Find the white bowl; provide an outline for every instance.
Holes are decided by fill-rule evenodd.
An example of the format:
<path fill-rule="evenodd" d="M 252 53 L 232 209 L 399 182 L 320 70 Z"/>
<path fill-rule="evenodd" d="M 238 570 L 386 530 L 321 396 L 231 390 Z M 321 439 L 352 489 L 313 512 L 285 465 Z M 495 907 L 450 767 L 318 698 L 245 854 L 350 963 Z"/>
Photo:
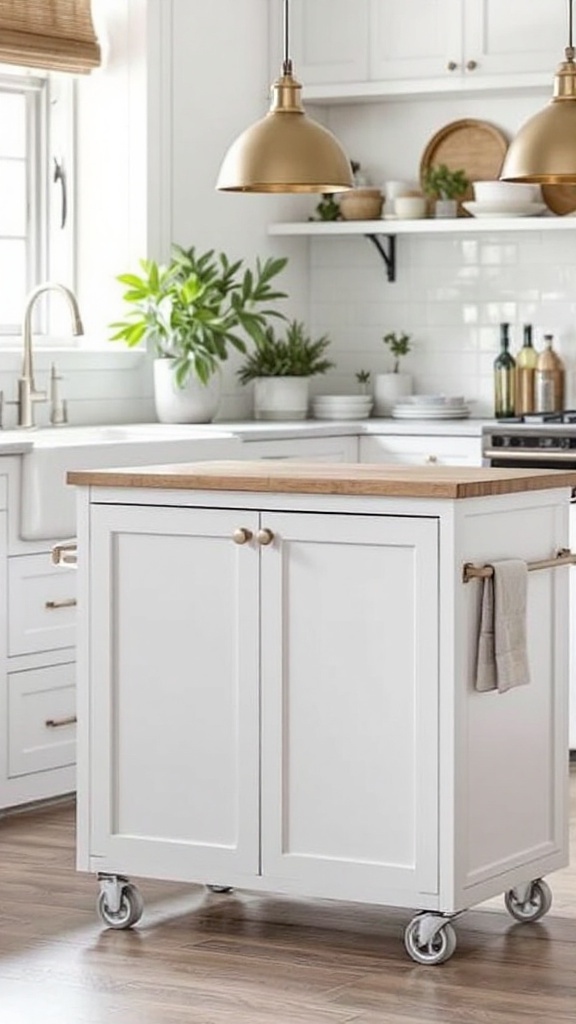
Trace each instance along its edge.
<path fill-rule="evenodd" d="M 495 181 L 476 181 L 472 183 L 476 201 L 483 203 L 505 203 L 524 204 L 542 201 L 540 184 L 530 183 Z"/>

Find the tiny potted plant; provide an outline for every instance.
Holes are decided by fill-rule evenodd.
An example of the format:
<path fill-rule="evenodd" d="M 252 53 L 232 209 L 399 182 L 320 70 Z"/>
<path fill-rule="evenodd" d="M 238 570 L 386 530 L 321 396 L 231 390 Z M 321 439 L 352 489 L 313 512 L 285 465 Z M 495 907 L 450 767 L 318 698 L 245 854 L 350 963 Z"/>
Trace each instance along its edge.
<path fill-rule="evenodd" d="M 309 381 L 311 376 L 324 373 L 334 365 L 324 354 L 331 341 L 326 334 L 313 340 L 302 322 L 293 320 L 288 323 L 283 337 L 277 337 L 273 327 L 269 326 L 260 338 L 255 340 L 254 348 L 246 357 L 237 374 L 242 384 L 254 381 L 254 411 L 256 420 L 294 420 L 307 418 L 309 399 Z"/>
<path fill-rule="evenodd" d="M 148 343 L 154 355 L 154 398 L 159 421 L 169 423 L 210 422 L 216 414 L 220 396 L 220 369 L 231 347 L 246 352 L 245 336 L 255 341 L 262 339 L 270 316 L 284 317 L 268 304 L 286 296 L 272 287 L 271 280 L 286 266 L 286 258 L 257 260 L 255 270 L 243 269 L 243 260 L 231 262 L 223 252 L 217 255 L 211 250 L 198 255 L 194 248 L 186 249 L 174 244 L 170 262 L 164 266 L 152 260 L 140 260 L 141 274 L 121 274 L 117 280 L 125 286 L 124 301 L 131 306 L 124 319 L 110 325 L 114 332 L 111 340 L 120 341 L 131 347 Z"/>
<path fill-rule="evenodd" d="M 458 207 L 457 200 L 465 194 L 470 184 L 468 177 L 463 169 L 450 170 L 444 163 L 427 168 L 423 178 L 423 188 L 426 194 L 435 201 L 435 217 L 457 217 Z"/>
<path fill-rule="evenodd" d="M 355 377 L 359 387 L 359 392 L 363 395 L 367 394 L 371 377 L 370 371 L 364 370 L 362 369 L 355 373 Z"/>
<path fill-rule="evenodd" d="M 383 343 L 388 347 L 393 359 L 392 371 L 375 375 L 374 388 L 375 415 L 389 416 L 397 400 L 403 396 L 411 394 L 413 382 L 412 375 L 400 370 L 401 360 L 411 351 L 412 343 L 411 336 L 404 332 L 389 332 L 382 337 Z"/>

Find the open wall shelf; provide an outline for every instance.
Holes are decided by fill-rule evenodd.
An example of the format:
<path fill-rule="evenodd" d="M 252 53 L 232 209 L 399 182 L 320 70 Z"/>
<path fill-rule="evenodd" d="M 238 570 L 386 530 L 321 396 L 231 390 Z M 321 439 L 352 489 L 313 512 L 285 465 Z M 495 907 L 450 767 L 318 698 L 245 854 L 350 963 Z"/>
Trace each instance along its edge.
<path fill-rule="evenodd" d="M 396 280 L 396 237 L 400 235 L 464 235 L 509 232 L 521 233 L 539 231 L 574 231 L 576 227 L 576 216 L 563 216 L 554 216 L 503 218 L 477 218 L 469 217 L 440 219 L 426 218 L 411 220 L 384 219 L 364 221 L 346 221 L 324 222 L 317 221 L 272 223 L 268 230 L 270 235 L 281 236 L 300 236 L 333 237 L 362 235 L 370 240 L 377 248 L 384 262 L 388 281 Z"/>

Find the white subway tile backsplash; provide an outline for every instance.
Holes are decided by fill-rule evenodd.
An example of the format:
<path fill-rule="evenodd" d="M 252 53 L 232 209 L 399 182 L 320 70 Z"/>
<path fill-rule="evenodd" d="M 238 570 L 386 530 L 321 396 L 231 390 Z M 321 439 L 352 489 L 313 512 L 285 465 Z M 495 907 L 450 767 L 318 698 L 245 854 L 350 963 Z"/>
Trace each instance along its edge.
<path fill-rule="evenodd" d="M 381 372 L 388 367 L 380 338 L 388 330 L 405 330 L 413 336 L 414 350 L 404 362 L 404 368 L 414 373 L 419 391 L 442 390 L 463 393 L 476 400 L 475 412 L 481 415 L 491 414 L 493 399 L 493 361 L 499 349 L 499 324 L 510 323 L 513 353 L 521 346 L 523 323 L 532 323 L 537 349 L 546 330 L 553 331 L 568 368 L 576 367 L 576 239 L 571 235 L 538 231 L 515 235 L 491 231 L 482 237 L 426 236 L 399 237 L 397 241 L 397 282 L 387 282 L 383 265 L 370 266 L 370 260 L 353 261 L 364 249 L 347 239 L 337 242 L 338 258 L 335 262 L 331 239 L 314 242 L 315 256 L 310 279 L 310 310 L 315 332 L 329 331 L 333 340 L 332 356 L 338 365 L 334 373 L 341 380 L 359 367 Z"/>

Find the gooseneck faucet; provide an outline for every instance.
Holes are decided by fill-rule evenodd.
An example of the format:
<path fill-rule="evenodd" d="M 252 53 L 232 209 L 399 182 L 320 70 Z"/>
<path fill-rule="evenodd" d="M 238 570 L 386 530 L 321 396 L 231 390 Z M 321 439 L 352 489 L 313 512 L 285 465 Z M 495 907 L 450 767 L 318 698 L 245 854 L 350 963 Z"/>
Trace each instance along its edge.
<path fill-rule="evenodd" d="M 47 401 L 47 392 L 39 390 L 35 387 L 33 364 L 32 328 L 32 316 L 35 303 L 38 297 L 47 291 L 54 290 L 62 294 L 68 302 L 72 321 L 72 332 L 75 336 L 83 334 L 83 327 L 76 297 L 68 287 L 57 282 L 48 281 L 39 285 L 30 292 L 26 299 L 23 324 L 23 357 L 22 372 L 18 382 L 18 426 L 26 428 L 35 427 L 33 410 L 35 403 Z"/>

